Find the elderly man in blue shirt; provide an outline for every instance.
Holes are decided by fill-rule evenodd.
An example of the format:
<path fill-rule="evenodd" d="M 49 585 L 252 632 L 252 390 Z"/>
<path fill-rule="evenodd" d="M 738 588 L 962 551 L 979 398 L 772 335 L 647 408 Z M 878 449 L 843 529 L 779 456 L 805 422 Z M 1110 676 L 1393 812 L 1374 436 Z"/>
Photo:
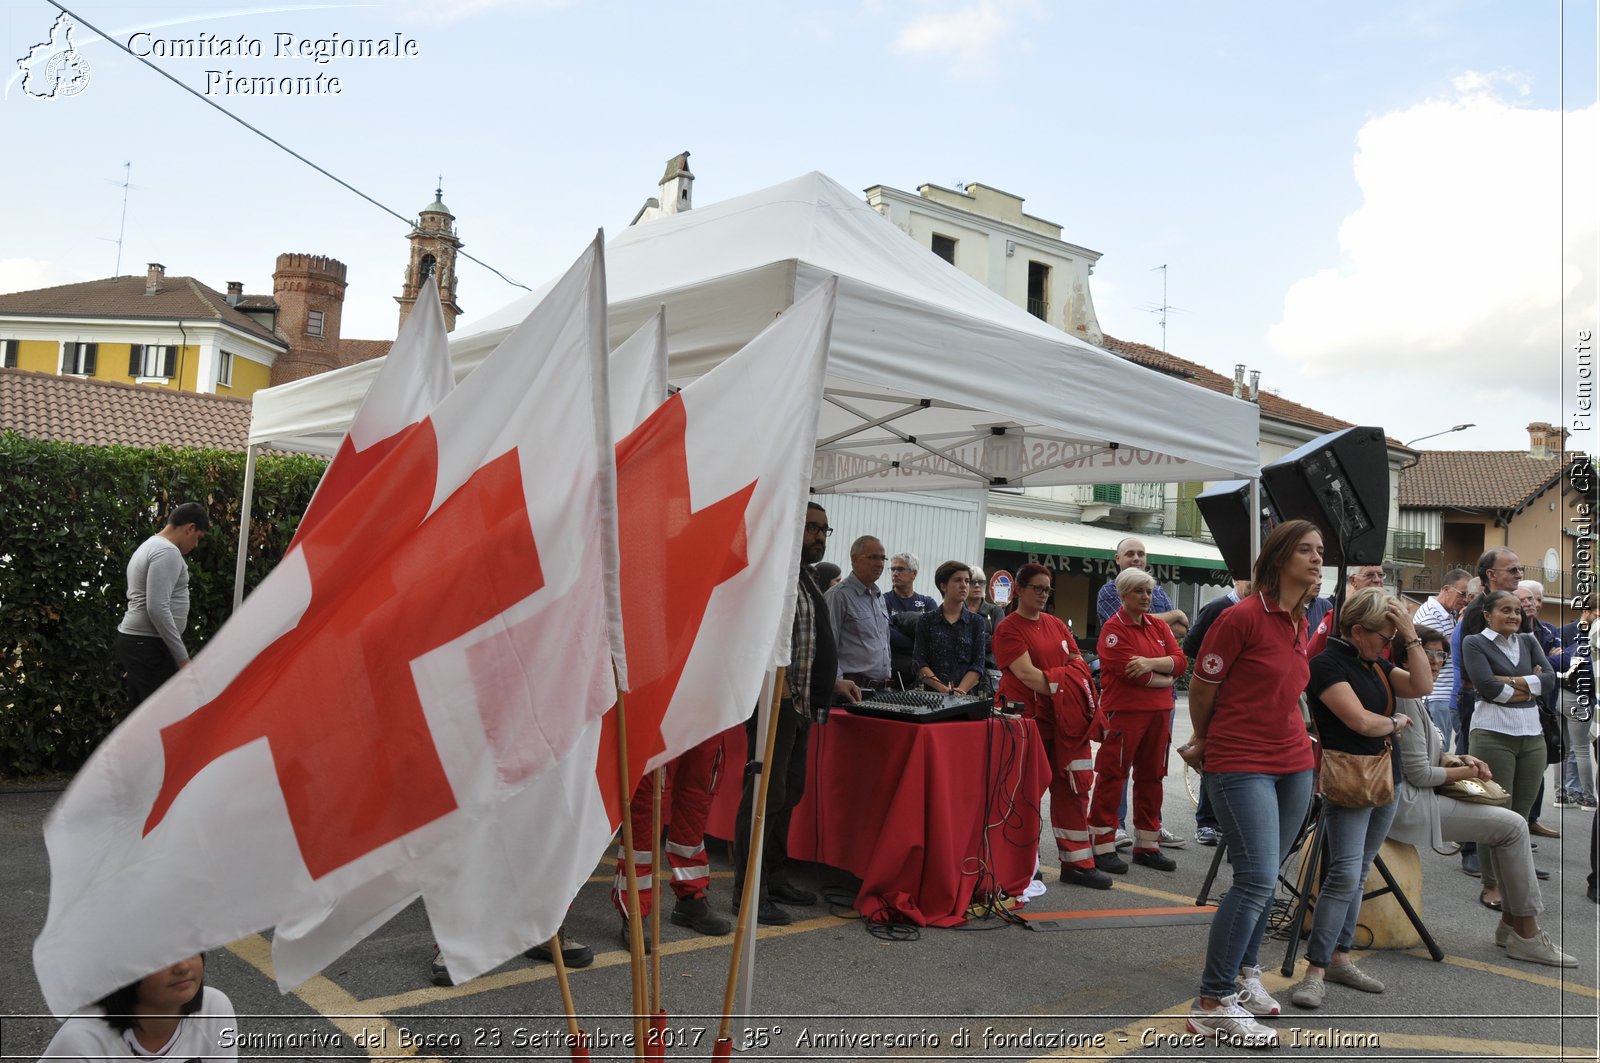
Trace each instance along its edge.
<path fill-rule="evenodd" d="M 838 650 L 839 675 L 863 688 L 883 689 L 888 683 L 891 672 L 891 662 L 888 609 L 877 583 L 883 573 L 887 556 L 881 541 L 873 536 L 862 536 L 853 543 L 850 550 L 851 573 L 824 595 Z"/>

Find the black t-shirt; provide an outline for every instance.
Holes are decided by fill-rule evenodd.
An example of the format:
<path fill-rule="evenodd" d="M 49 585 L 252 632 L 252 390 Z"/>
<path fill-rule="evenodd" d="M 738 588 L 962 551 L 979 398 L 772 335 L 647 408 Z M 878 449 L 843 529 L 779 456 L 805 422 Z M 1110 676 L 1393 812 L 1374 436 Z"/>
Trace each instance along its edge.
<path fill-rule="evenodd" d="M 1379 715 L 1392 716 L 1395 709 L 1385 681 L 1374 669 L 1382 668 L 1385 676 L 1394 668 L 1393 663 L 1381 658 L 1369 664 L 1361 659 L 1355 648 L 1341 638 L 1330 637 L 1325 651 L 1311 660 L 1307 692 L 1309 703 L 1323 748 L 1361 755 L 1377 755 L 1383 752 L 1388 735 L 1366 736 L 1354 732 L 1321 699 L 1321 693 L 1341 681 L 1349 684 L 1364 708 Z M 1400 759 L 1396 756 L 1394 762 L 1397 773 Z"/>

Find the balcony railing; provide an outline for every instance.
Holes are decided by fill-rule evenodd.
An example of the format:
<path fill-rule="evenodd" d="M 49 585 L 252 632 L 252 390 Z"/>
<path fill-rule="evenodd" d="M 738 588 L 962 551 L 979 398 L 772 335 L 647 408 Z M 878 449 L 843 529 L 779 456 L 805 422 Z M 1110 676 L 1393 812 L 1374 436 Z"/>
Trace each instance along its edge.
<path fill-rule="evenodd" d="M 1417 531 L 1395 530 L 1393 534 L 1392 554 L 1395 561 L 1405 564 L 1424 564 L 1426 557 L 1426 538 L 1423 532 Z"/>
<path fill-rule="evenodd" d="M 1027 301 L 1027 312 L 1042 320 L 1048 320 L 1048 305 L 1046 300 L 1030 298 Z"/>

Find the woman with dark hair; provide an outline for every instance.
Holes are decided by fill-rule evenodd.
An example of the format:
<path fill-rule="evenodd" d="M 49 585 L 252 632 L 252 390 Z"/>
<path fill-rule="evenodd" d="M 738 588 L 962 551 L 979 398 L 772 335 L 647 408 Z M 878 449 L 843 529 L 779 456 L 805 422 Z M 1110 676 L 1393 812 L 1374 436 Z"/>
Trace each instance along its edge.
<path fill-rule="evenodd" d="M 842 578 L 842 571 L 838 565 L 824 561 L 813 566 L 813 574 L 820 590 L 825 592 L 840 582 Z"/>
<path fill-rule="evenodd" d="M 1398 739 L 1403 775 L 1396 812 L 1389 834 L 1396 842 L 1441 849 L 1445 842 L 1474 842 L 1494 855 L 1504 894 L 1501 916 L 1494 929 L 1494 944 L 1507 949 L 1508 957 L 1524 962 L 1561 967 L 1576 967 L 1578 960 L 1558 949 L 1536 919 L 1544 904 L 1531 853 L 1528 821 L 1507 808 L 1458 800 L 1437 791 L 1448 783 L 1492 781 L 1493 771 L 1477 757 L 1450 754 L 1423 700 L 1400 698 L 1396 707 L 1412 719 L 1412 726 L 1401 731 Z M 1448 640 L 1438 630 L 1418 625 L 1415 636 L 1421 640 L 1435 682 L 1448 658 Z"/>
<path fill-rule="evenodd" d="M 1385 985 L 1350 960 L 1365 877 L 1394 817 L 1401 761 L 1392 745 L 1413 720 L 1395 708 L 1397 698 L 1422 698 L 1431 692 L 1433 683 L 1423 645 L 1404 606 L 1380 587 L 1365 587 L 1349 598 L 1338 615 L 1338 636 L 1328 637 L 1326 649 L 1311 661 L 1308 693 L 1313 719 L 1326 757 L 1328 750 L 1371 758 L 1389 754 L 1394 789 L 1383 806 L 1340 802 L 1340 794 L 1326 792 L 1321 818 L 1327 856 L 1326 873 L 1317 902 L 1307 954 L 1308 966 L 1304 977 L 1291 991 L 1290 1000 L 1300 1008 L 1321 1007 L 1329 982 L 1372 993 L 1383 992 Z M 1398 664 L 1382 657 L 1392 639 L 1402 648 L 1394 656 Z"/>
<path fill-rule="evenodd" d="M 917 619 L 914 639 L 913 668 L 920 682 L 928 688 L 941 693 L 967 694 L 982 682 L 988 643 L 987 626 L 982 616 L 965 608 L 971 577 L 970 567 L 960 561 L 946 561 L 935 572 L 935 583 L 942 596 L 941 608 L 922 612 Z"/>
<path fill-rule="evenodd" d="M 1254 1019 L 1278 1015 L 1281 1009 L 1262 986 L 1258 955 L 1276 885 L 1279 864 L 1303 825 L 1312 790 L 1313 754 L 1298 704 L 1310 675 L 1304 605 L 1321 581 L 1323 541 L 1315 524 L 1295 519 L 1276 526 L 1263 545 L 1252 575 L 1253 594 L 1217 617 L 1202 643 L 1189 693 L 1194 738 L 1179 751 L 1186 761 L 1204 770 L 1204 781 L 1233 870 L 1233 883 L 1224 896 L 1212 921 L 1200 991 L 1188 1018 L 1189 1031 L 1247 1047 L 1268 1048 L 1277 1045 L 1277 1034 Z"/>
<path fill-rule="evenodd" d="M 1484 630 L 1461 638 L 1462 668 L 1476 695 L 1467 748 L 1471 755 L 1487 764 L 1497 782 L 1509 793 L 1511 810 L 1526 818 L 1533 805 L 1548 759 L 1538 704 L 1555 680 L 1554 671 L 1534 635 L 1523 633 L 1524 615 L 1519 598 L 1512 591 L 1491 591 L 1483 597 Z M 1503 908 L 1495 859 L 1484 860 L 1479 856 L 1483 886 L 1479 903 L 1498 912 Z"/>
<path fill-rule="evenodd" d="M 89 1061 L 151 1058 L 176 1060 L 237 1058 L 237 1026 L 233 1007 L 225 993 L 204 985 L 204 956 L 196 955 L 182 960 L 115 991 L 96 1003 L 102 1014 L 69 1017 L 52 1039 L 41 1058 Z"/>
<path fill-rule="evenodd" d="M 1034 721 L 1051 765 L 1051 819 L 1061 865 L 1061 882 L 1106 890 L 1113 884 L 1110 876 L 1094 866 L 1087 816 L 1093 777 L 1087 712 L 1081 718 L 1064 719 L 1057 709 L 1057 688 L 1067 686 L 1069 694 L 1090 681 L 1071 631 L 1060 619 L 1045 611 L 1052 589 L 1051 571 L 1039 563 L 1021 565 L 1016 575 L 1013 609 L 996 627 L 992 650 L 1002 673 L 1000 692 L 1009 709 Z M 1077 661 L 1077 674 L 1069 674 L 1067 668 Z"/>

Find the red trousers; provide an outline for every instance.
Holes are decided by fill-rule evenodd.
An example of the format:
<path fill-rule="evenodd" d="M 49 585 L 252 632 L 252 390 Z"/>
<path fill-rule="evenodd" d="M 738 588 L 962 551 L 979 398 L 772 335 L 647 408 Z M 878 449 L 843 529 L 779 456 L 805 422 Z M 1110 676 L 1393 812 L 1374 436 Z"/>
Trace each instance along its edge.
<path fill-rule="evenodd" d="M 1093 868 L 1093 858 L 1088 819 L 1089 802 L 1094 776 L 1090 739 L 1086 733 L 1073 737 L 1060 727 L 1054 715 L 1045 715 L 1036 711 L 1030 702 L 1029 709 L 1051 766 L 1050 801 L 1050 818 L 1062 867 Z"/>
<path fill-rule="evenodd" d="M 1135 830 L 1134 852 L 1157 850 L 1171 729 L 1171 711 L 1165 708 L 1157 710 L 1130 710 L 1108 715 L 1104 740 L 1095 761 L 1095 788 L 1089 816 L 1095 854 L 1114 853 L 1118 811 L 1124 782 L 1132 773 L 1132 817 Z"/>
<path fill-rule="evenodd" d="M 677 897 L 703 897 L 709 887 L 710 871 L 704 844 L 704 830 L 710 807 L 714 781 L 720 768 L 722 737 L 720 733 L 684 753 L 664 768 L 663 814 L 668 824 L 665 847 L 671 887 Z M 653 892 L 652 778 L 647 775 L 635 792 L 630 803 L 635 869 L 638 878 L 641 916 L 651 913 Z M 626 872 L 620 845 L 612 898 L 618 912 L 627 915 Z"/>

